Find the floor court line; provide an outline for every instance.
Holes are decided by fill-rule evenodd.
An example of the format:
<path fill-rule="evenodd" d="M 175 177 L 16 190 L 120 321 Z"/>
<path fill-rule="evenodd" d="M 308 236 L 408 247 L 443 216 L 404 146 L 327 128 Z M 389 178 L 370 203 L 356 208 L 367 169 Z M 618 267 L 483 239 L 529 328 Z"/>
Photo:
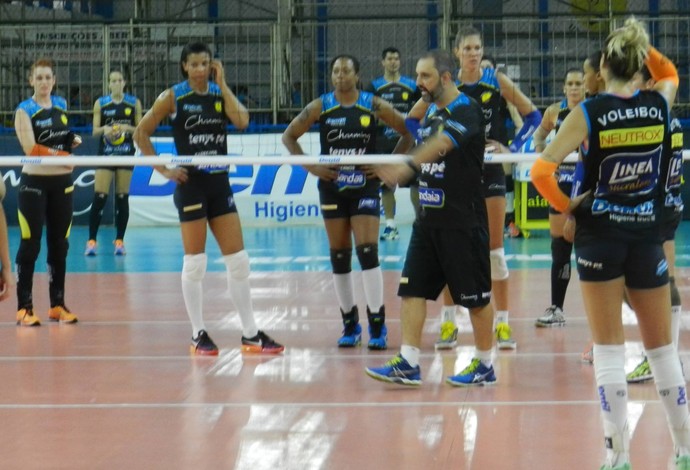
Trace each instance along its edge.
<path fill-rule="evenodd" d="M 548 301 L 548 239 L 509 240 L 512 298 L 510 322 L 518 342 L 518 351 L 497 352 L 495 359 L 498 381 L 494 386 L 466 389 L 451 387 L 442 381 L 471 355 L 471 334 L 462 318 L 459 348 L 447 354 L 433 351 L 438 319 L 438 304 L 430 304 L 421 357 L 423 385 L 404 389 L 374 381 L 364 375 L 364 367 L 381 364 L 396 353 L 400 341 L 399 300 L 395 295 L 399 262 L 384 265 L 385 292 L 391 349 L 384 352 L 336 349 L 335 341 L 341 330 L 328 270 L 327 246 L 300 245 L 300 238 L 313 243 L 316 228 L 299 228 L 275 238 L 268 230 L 244 230 L 248 251 L 262 250 L 266 261 L 251 266 L 257 321 L 288 347 L 284 355 L 276 357 L 242 355 L 239 346 L 239 321 L 224 295 L 224 265 L 211 262 L 205 288 L 206 325 L 222 350 L 218 358 L 191 358 L 187 353 L 190 331 L 179 289 L 181 256 L 178 228 L 156 230 L 133 228 L 124 260 L 107 253 L 88 260 L 79 251 L 87 236 L 84 228 L 75 227 L 68 267 L 68 305 L 81 316 L 77 325 L 44 325 L 36 329 L 20 329 L 12 324 L 14 300 L 1 305 L 8 321 L 0 323 L 0 415 L 6 430 L 0 468 L 57 469 L 178 469 L 196 467 L 219 469 L 346 469 L 350 468 L 495 470 L 598 469 L 603 457 L 598 399 L 593 380 L 593 368 L 578 359 L 589 339 L 577 280 L 573 281 L 566 300 L 567 326 L 556 329 L 536 329 L 533 323 Z M 629 387 L 633 434 L 633 469 L 665 469 L 673 449 L 653 384 Z M 639 334 L 633 324 L 626 324 L 628 366 L 639 360 Z M 677 280 L 685 305 L 690 305 L 690 273 L 685 259 L 680 259 Z M 381 243 L 380 254 L 390 260 L 401 260 L 406 244 L 403 238 L 397 244 Z M 34 292 L 42 317 L 47 295 L 46 274 L 37 274 Z M 690 343 L 684 318 L 680 345 L 683 359 L 688 361 Z M 360 277 L 356 278 L 357 299 L 362 300 Z M 687 246 L 685 228 L 679 246 Z"/>

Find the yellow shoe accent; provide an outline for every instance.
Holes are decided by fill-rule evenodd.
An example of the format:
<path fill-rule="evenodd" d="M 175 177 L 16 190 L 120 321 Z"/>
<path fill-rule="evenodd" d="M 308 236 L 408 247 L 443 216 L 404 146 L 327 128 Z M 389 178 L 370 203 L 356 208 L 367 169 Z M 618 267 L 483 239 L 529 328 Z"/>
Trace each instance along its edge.
<path fill-rule="evenodd" d="M 77 316 L 70 312 L 66 307 L 62 306 L 57 306 L 49 309 L 49 319 L 52 321 L 58 321 L 62 323 L 76 323 L 78 320 Z"/>
<path fill-rule="evenodd" d="M 28 309 L 24 308 L 25 309 L 20 309 L 17 313 L 16 317 L 17 325 L 33 327 L 34 326 L 40 326 L 40 321 L 38 317 L 34 313 L 32 309 Z"/>
<path fill-rule="evenodd" d="M 440 334 L 435 344 L 435 349 L 450 349 L 454 348 L 457 344 L 458 328 L 454 323 L 450 321 L 446 321 L 441 323 Z"/>
<path fill-rule="evenodd" d="M 497 340 L 498 348 L 502 350 L 512 350 L 516 349 L 516 341 L 512 337 L 512 332 L 511 328 L 506 322 L 501 322 L 497 324 L 495 332 Z"/>

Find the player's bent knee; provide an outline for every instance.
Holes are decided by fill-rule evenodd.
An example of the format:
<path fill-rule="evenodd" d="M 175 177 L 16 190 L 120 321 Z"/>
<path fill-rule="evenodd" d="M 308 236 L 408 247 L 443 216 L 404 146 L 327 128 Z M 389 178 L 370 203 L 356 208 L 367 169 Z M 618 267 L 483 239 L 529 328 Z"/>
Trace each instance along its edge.
<path fill-rule="evenodd" d="M 207 255 L 203 253 L 202 254 L 186 255 L 184 256 L 183 260 L 182 279 L 188 281 L 199 281 L 203 280 L 207 266 Z"/>
<path fill-rule="evenodd" d="M 492 280 L 498 281 L 507 279 L 509 276 L 509 272 L 506 261 L 504 248 L 498 248 L 490 251 L 491 276 Z"/>
<path fill-rule="evenodd" d="M 378 244 L 363 244 L 356 247 L 357 256 L 362 270 L 374 269 L 379 266 L 378 249 Z"/>
<path fill-rule="evenodd" d="M 248 279 L 250 272 L 250 263 L 249 256 L 246 250 L 242 250 L 238 252 L 224 257 L 226 261 L 226 265 L 232 279 L 239 280 Z"/>
<path fill-rule="evenodd" d="M 351 264 L 352 252 L 351 248 L 347 248 L 343 249 L 331 249 L 330 254 L 332 269 L 334 274 L 346 274 L 351 272 Z"/>

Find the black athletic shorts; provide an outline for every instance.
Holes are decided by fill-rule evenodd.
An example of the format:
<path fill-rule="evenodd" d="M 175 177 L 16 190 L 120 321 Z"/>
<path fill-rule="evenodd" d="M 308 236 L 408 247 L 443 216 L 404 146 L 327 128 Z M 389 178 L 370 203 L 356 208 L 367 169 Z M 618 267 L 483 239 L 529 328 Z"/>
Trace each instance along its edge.
<path fill-rule="evenodd" d="M 668 266 L 661 243 L 657 241 L 631 241 L 613 238 L 601 238 L 583 243 L 579 243 L 576 235 L 575 246 L 575 252 L 578 273 L 581 281 L 600 282 L 612 280 L 624 275 L 626 287 L 637 289 L 643 289 L 660 287 L 668 283 Z"/>
<path fill-rule="evenodd" d="M 505 197 L 506 193 L 506 176 L 502 164 L 493 164 L 484 164 L 483 184 L 484 198 L 494 197 Z"/>
<path fill-rule="evenodd" d="M 347 218 L 358 215 L 368 215 L 380 217 L 380 199 L 379 192 L 380 182 L 377 180 L 369 180 L 364 187 L 357 189 L 338 190 L 336 185 L 325 181 L 319 180 L 318 189 L 322 215 L 324 219 Z"/>
<path fill-rule="evenodd" d="M 423 226 L 415 221 L 399 285 L 398 295 L 402 297 L 415 297 L 436 300 L 447 283 L 454 303 L 469 308 L 480 307 L 489 303 L 491 295 L 491 272 L 489 254 L 489 239 L 488 230 L 484 227 L 477 227 L 473 229 L 442 229 Z"/>
<path fill-rule="evenodd" d="M 229 183 L 228 174 L 224 172 L 211 174 L 202 172 L 194 172 L 189 174 L 187 182 L 176 186 L 174 194 L 174 201 L 181 222 L 197 220 L 202 218 L 211 219 L 225 214 L 237 212 L 233 194 Z"/>
<path fill-rule="evenodd" d="M 662 226 L 661 230 L 662 240 L 665 241 L 671 241 L 675 239 L 675 235 L 680 222 L 682 218 L 682 212 L 672 212 L 674 213 L 664 214 Z"/>
<path fill-rule="evenodd" d="M 126 170 L 133 171 L 135 167 L 131 166 L 112 166 L 110 167 L 96 167 L 95 170 L 106 170 L 116 172 L 114 171 L 121 170 Z"/>

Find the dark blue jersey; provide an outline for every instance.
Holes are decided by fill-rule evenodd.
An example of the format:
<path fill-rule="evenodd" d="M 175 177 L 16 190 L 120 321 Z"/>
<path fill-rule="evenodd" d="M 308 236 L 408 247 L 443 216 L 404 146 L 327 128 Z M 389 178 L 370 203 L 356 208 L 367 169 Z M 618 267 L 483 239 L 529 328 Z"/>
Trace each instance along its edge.
<path fill-rule="evenodd" d="M 483 166 L 485 144 L 483 112 L 480 106 L 472 99 L 462 93 L 445 108 L 438 108 L 434 103 L 429 107 L 422 123 L 421 135 L 426 139 L 443 133 L 454 143 L 453 148 L 435 162 L 422 164 L 419 179 L 420 223 L 434 227 L 451 229 L 468 228 L 487 223 L 485 201 L 482 188 Z"/>
<path fill-rule="evenodd" d="M 473 98 L 481 107 L 483 112 L 486 138 L 495 140 L 507 146 L 508 144 L 508 139 L 504 115 L 502 108 L 502 100 L 500 88 L 495 69 L 485 68 L 482 71 L 482 75 L 479 81 L 471 84 L 465 83 L 459 83 L 458 88 L 461 92 Z"/>
<path fill-rule="evenodd" d="M 576 166 L 576 163 L 564 163 L 558 166 L 558 179 L 559 183 L 568 183 L 572 184 Z M 566 117 L 567 117 L 571 110 L 568 106 L 567 99 L 563 99 L 560 103 L 554 130 L 557 133 Z"/>
<path fill-rule="evenodd" d="M 657 91 L 640 91 L 628 98 L 606 93 L 581 103 L 589 131 L 589 137 L 582 147 L 584 170 L 582 192 L 593 191 L 589 200 L 577 213 L 578 228 L 596 228 L 598 233 L 631 238 L 656 238 L 661 220 L 660 215 L 664 192 L 663 171 L 665 156 L 670 154 L 665 149 L 669 142 L 670 124 L 668 103 Z"/>
<path fill-rule="evenodd" d="M 101 97 L 98 101 L 100 105 L 100 120 L 101 126 L 111 126 L 119 124 L 126 124 L 135 127 L 137 98 L 128 94 L 124 94 L 123 98 L 119 103 L 114 101 L 111 95 Z M 131 133 L 123 133 L 121 139 L 110 141 L 103 134 L 99 144 L 99 154 L 106 155 L 134 155 L 135 151 L 134 145 Z"/>
<path fill-rule="evenodd" d="M 177 153 L 184 156 L 202 156 L 227 155 L 227 129 L 228 119 L 225 113 L 224 102 L 220 88 L 217 84 L 209 82 L 207 92 L 203 94 L 197 93 L 193 90 L 187 81 L 172 86 L 175 102 L 175 113 L 172 117 L 173 136 Z M 211 173 L 228 172 L 228 165 L 204 165 L 195 167 L 197 170 Z"/>
<path fill-rule="evenodd" d="M 322 108 L 319 122 L 320 126 L 321 155 L 352 156 L 375 153 L 376 139 L 376 126 L 373 108 L 373 94 L 361 90 L 355 105 L 345 107 L 338 102 L 334 92 L 328 93 L 321 96 Z M 338 179 L 335 183 L 339 190 L 361 189 L 368 185 L 379 185 L 378 180 L 367 180 L 365 174 L 354 165 L 339 166 L 339 174 Z"/>
<path fill-rule="evenodd" d="M 51 96 L 51 108 L 42 108 L 32 97 L 20 103 L 17 109 L 23 110 L 30 118 L 35 140 L 36 143 L 47 147 L 68 152 L 71 152 L 71 147 L 74 135 L 68 127 L 67 106 L 64 98 L 56 96 Z"/>
<path fill-rule="evenodd" d="M 390 103 L 396 110 L 406 116 L 410 110 L 421 96 L 414 79 L 402 75 L 398 81 L 388 81 L 382 76 L 373 80 L 367 90 L 376 96 Z M 397 143 L 400 137 L 397 131 L 379 122 L 378 130 L 377 145 L 377 151 L 381 153 L 390 153 Z"/>

